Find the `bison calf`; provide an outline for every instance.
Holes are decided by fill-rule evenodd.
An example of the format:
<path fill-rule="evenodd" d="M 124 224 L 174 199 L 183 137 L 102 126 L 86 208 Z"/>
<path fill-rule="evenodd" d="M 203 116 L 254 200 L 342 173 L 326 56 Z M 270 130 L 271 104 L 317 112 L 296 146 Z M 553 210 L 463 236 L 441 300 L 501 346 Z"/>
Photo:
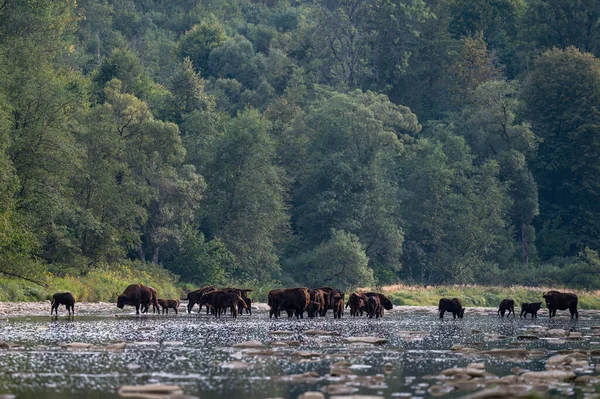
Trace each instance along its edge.
<path fill-rule="evenodd" d="M 523 315 L 528 316 L 526 315 L 531 312 L 532 318 L 537 318 L 537 313 L 540 309 L 542 304 L 541 302 L 536 302 L 538 303 L 522 303 L 521 308 L 521 313 L 520 317 L 523 317 Z"/>
<path fill-rule="evenodd" d="M 444 298 L 440 298 L 439 305 L 438 309 L 440 318 L 443 319 L 443 316 L 446 311 L 452 313 L 455 320 L 457 318 L 462 319 L 463 318 L 465 309 L 462 305 L 461 301 L 457 298 L 450 299 Z"/>
<path fill-rule="evenodd" d="M 511 311 L 513 315 L 513 317 L 515 317 L 514 306 L 514 300 L 510 299 L 505 299 L 503 300 L 502 300 L 499 306 L 498 313 L 502 317 L 504 317 L 506 311 L 508 310 L 508 314 L 507 317 L 510 316 Z"/>
<path fill-rule="evenodd" d="M 165 310 L 168 315 L 168 313 L 169 309 L 173 309 L 175 312 L 175 314 L 178 314 L 179 301 L 177 300 L 162 299 L 158 299 L 158 303 L 159 305 L 162 309 L 162 314 L 165 314 Z"/>
<path fill-rule="evenodd" d="M 563 293 L 556 291 L 549 291 L 543 294 L 543 298 L 544 298 L 549 311 L 549 318 L 555 317 L 557 310 L 569 310 L 571 315 L 571 320 L 574 316 L 578 319 L 578 312 L 577 307 L 578 303 L 578 299 L 577 295 L 570 293 Z"/>
<path fill-rule="evenodd" d="M 51 304 L 51 316 L 54 311 L 57 316 L 58 314 L 58 309 L 59 305 L 64 305 L 69 313 L 69 317 L 71 314 L 71 310 L 74 316 L 74 308 L 75 300 L 73 296 L 70 292 L 65 292 L 63 293 L 54 293 Z"/>

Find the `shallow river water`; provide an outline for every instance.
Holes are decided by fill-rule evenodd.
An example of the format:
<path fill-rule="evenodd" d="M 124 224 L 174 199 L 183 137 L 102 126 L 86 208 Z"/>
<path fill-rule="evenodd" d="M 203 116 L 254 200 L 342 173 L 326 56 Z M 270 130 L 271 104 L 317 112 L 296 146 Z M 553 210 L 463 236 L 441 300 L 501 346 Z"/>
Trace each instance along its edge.
<path fill-rule="evenodd" d="M 571 321 L 566 315 L 550 320 L 542 308 L 538 319 L 499 318 L 493 309 L 467 310 L 464 320 L 438 319 L 434 308 L 407 308 L 388 311 L 382 319 L 352 318 L 346 313 L 342 320 L 334 320 L 330 312 L 325 319 L 270 319 L 264 310 L 234 320 L 230 317 L 219 319 L 202 314 L 156 315 L 135 316 L 131 311 L 55 318 L 47 316 L 12 317 L 0 322 L 0 337 L 8 348 L 0 349 L 0 393 L 13 393 L 19 398 L 117 398 L 119 386 L 157 383 L 178 385 L 185 394 L 204 398 L 295 398 L 307 391 L 323 391 L 325 395 L 354 393 L 388 398 L 425 397 L 448 392 L 444 397 L 461 397 L 485 387 L 496 386 L 496 377 L 522 374 L 524 370 L 541 371 L 546 369 L 546 358 L 580 349 L 579 358 L 586 358 L 587 366 L 560 367 L 574 372 L 576 376 L 595 375 L 595 364 L 600 358 L 600 326 L 600 312 L 581 311 L 579 320 Z M 586 383 L 537 381 L 537 389 L 550 386 L 543 395 L 584 397 L 594 392 L 596 384 L 591 380 Z M 443 370 L 480 362 L 490 376 L 456 384 L 437 378 Z M 343 342 L 347 337 L 380 337 L 388 341 L 378 345 Z M 240 348 L 233 345 L 255 340 L 263 344 L 263 348 Z M 313 335 L 310 330 L 325 330 L 337 335 Z M 89 343 L 88 348 L 70 347 L 66 343 Z M 509 348 L 506 354 L 493 348 Z M 433 390 L 435 385 L 446 388 Z"/>

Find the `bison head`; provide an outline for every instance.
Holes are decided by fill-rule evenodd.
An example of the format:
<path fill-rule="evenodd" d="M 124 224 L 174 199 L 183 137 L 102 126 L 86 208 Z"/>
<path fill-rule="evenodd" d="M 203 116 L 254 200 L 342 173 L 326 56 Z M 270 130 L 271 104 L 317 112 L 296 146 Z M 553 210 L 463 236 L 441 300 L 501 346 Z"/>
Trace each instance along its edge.
<path fill-rule="evenodd" d="M 459 317 L 461 320 L 464 316 L 465 308 L 463 308 L 465 307 L 461 308 L 459 315 Z"/>
<path fill-rule="evenodd" d="M 123 308 L 125 304 L 125 299 L 126 299 L 124 295 L 119 295 L 117 302 L 117 307 L 121 309 L 123 309 Z"/>
<path fill-rule="evenodd" d="M 381 305 L 385 308 L 383 309 L 389 310 L 393 309 L 393 305 L 389 298 L 383 295 L 381 295 L 380 297 Z"/>

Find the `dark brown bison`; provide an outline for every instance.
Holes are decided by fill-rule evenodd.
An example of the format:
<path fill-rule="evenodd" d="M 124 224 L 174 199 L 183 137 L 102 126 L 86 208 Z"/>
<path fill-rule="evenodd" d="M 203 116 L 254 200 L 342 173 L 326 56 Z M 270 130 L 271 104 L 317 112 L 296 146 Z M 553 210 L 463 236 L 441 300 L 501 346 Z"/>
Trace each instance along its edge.
<path fill-rule="evenodd" d="M 523 317 L 524 314 L 526 319 L 526 317 L 529 312 L 532 316 L 532 318 L 537 318 L 537 313 L 540 309 L 542 304 L 542 302 L 539 302 L 535 303 L 522 303 L 521 308 L 521 312 L 520 317 Z"/>
<path fill-rule="evenodd" d="M 445 312 L 452 312 L 454 320 L 457 316 L 460 320 L 463 318 L 465 309 L 462 305 L 461 301 L 457 298 L 450 299 L 446 298 L 440 298 L 438 310 L 439 312 L 439 317 L 442 318 Z"/>
<path fill-rule="evenodd" d="M 151 290 L 153 294 L 153 298 L 150 303 L 152 304 L 153 309 L 153 313 L 159 313 L 160 315 L 160 307 L 154 304 L 158 302 L 158 294 L 156 289 L 152 287 L 148 286 L 146 287 Z M 149 309 L 149 304 L 146 304 L 142 306 L 142 313 L 147 313 Z"/>
<path fill-rule="evenodd" d="M 218 312 L 217 304 L 219 296 L 225 294 L 222 290 L 216 290 L 214 291 L 210 291 L 203 294 L 200 298 L 198 302 L 201 310 L 202 306 L 207 306 L 207 314 L 209 309 L 214 311 L 216 317 Z"/>
<path fill-rule="evenodd" d="M 570 293 L 563 293 L 556 291 L 549 291 L 543 294 L 543 298 L 544 298 L 549 311 L 549 318 L 555 317 L 557 310 L 569 310 L 571 315 L 571 320 L 574 316 L 578 319 L 578 312 L 577 308 L 578 302 L 578 298 L 576 294 Z"/>
<path fill-rule="evenodd" d="M 514 300 L 510 299 L 505 299 L 503 300 L 502 300 L 499 306 L 499 308 L 497 312 L 502 317 L 504 317 L 507 310 L 508 310 L 508 314 L 507 317 L 510 316 L 510 315 L 512 311 L 513 317 L 515 317 L 514 306 Z"/>
<path fill-rule="evenodd" d="M 165 310 L 168 315 L 168 313 L 169 309 L 173 309 L 175 312 L 175 314 L 178 314 L 178 309 L 180 302 L 177 300 L 162 299 L 158 299 L 157 301 L 159 305 L 162 309 L 162 313 L 165 314 Z"/>
<path fill-rule="evenodd" d="M 187 307 L 188 311 L 188 313 L 191 313 L 191 311 L 195 305 L 200 303 L 200 299 L 203 294 L 207 292 L 216 291 L 216 287 L 212 286 L 206 286 L 194 291 L 188 293 L 187 297 L 188 303 Z M 201 305 L 198 311 L 199 313 L 201 310 Z M 208 307 L 207 309 L 207 314 L 208 312 Z"/>
<path fill-rule="evenodd" d="M 320 315 L 321 310 L 322 308 L 322 304 L 318 302 L 314 301 L 311 301 L 308 306 L 307 310 L 308 316 L 309 318 L 313 318 L 319 315 Z"/>
<path fill-rule="evenodd" d="M 250 309 L 248 304 L 249 303 L 245 300 L 250 298 L 247 297 L 247 292 L 250 292 L 254 290 L 248 289 L 244 289 L 234 288 L 228 287 L 230 288 L 222 288 L 221 291 L 226 292 L 233 292 L 237 294 L 243 299 L 246 305 L 244 308 L 241 304 L 238 308 L 238 314 L 242 315 L 245 308 L 246 312 L 252 313 L 248 310 Z"/>
<path fill-rule="evenodd" d="M 374 295 L 375 296 L 371 296 L 367 297 L 366 308 L 367 306 L 367 313 L 369 318 L 373 318 L 374 315 L 376 319 L 383 315 L 383 307 L 381 304 L 380 298 L 378 296 Z"/>
<path fill-rule="evenodd" d="M 246 313 L 251 315 L 252 313 L 251 306 L 252 302 L 251 298 L 247 297 L 245 298 L 243 298 L 243 299 L 246 304 Z"/>
<path fill-rule="evenodd" d="M 310 296 L 310 300 L 311 302 L 315 302 L 319 304 L 318 315 L 322 315 L 326 305 L 325 298 L 326 294 L 321 290 L 319 289 L 311 289 L 309 292 Z"/>
<path fill-rule="evenodd" d="M 222 314 L 226 314 L 228 308 L 230 309 L 232 314 L 233 318 L 237 318 L 239 308 L 246 309 L 246 304 L 244 300 L 238 293 L 233 291 L 228 292 L 222 292 L 214 297 L 215 317 L 221 317 Z M 209 295 L 210 293 L 206 294 Z"/>
<path fill-rule="evenodd" d="M 317 289 L 323 292 L 325 305 L 321 313 L 321 316 L 325 317 L 328 309 L 333 309 L 330 305 L 329 294 L 336 289 L 326 286 L 319 288 Z"/>
<path fill-rule="evenodd" d="M 374 296 L 378 296 L 379 299 L 382 306 L 384 310 L 389 310 L 393 309 L 393 305 L 390 299 L 386 296 L 380 293 L 372 292 L 368 292 L 363 294 L 367 297 Z M 382 310 L 382 317 L 384 312 Z"/>
<path fill-rule="evenodd" d="M 291 317 L 295 314 L 297 318 L 303 318 L 303 314 L 310 302 L 310 296 L 308 288 L 288 288 L 290 289 L 271 290 L 268 295 L 268 304 L 270 307 L 270 319 L 273 315 L 277 318 L 282 310 L 288 312 L 288 317 Z"/>
<path fill-rule="evenodd" d="M 328 308 L 333 309 L 334 314 L 334 318 L 340 318 L 343 316 L 344 306 L 344 293 L 338 290 L 332 290 L 328 296 L 329 303 Z"/>
<path fill-rule="evenodd" d="M 359 316 L 363 316 L 363 313 L 366 309 L 366 305 L 368 297 L 361 293 L 354 292 L 350 294 L 348 302 L 346 304 L 346 308 L 350 307 L 350 315 L 354 317 Z"/>
<path fill-rule="evenodd" d="M 140 306 L 145 306 L 147 310 L 149 304 L 151 303 L 158 308 L 157 298 L 155 295 L 153 290 L 141 284 L 130 284 L 118 298 L 117 303 L 117 307 L 121 309 L 126 305 L 135 306 L 136 310 L 136 314 L 140 314 Z"/>
<path fill-rule="evenodd" d="M 71 315 L 71 310 L 74 316 L 74 308 L 75 300 L 71 292 L 65 292 L 63 293 L 54 293 L 51 303 L 51 316 L 54 311 L 57 316 L 58 314 L 58 309 L 59 305 L 65 305 L 70 317 Z"/>

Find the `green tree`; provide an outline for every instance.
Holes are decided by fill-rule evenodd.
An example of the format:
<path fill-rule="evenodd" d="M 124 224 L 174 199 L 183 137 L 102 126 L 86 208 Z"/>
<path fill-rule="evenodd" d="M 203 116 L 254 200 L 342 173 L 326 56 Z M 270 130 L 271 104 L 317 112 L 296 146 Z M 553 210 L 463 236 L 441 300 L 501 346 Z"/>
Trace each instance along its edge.
<path fill-rule="evenodd" d="M 421 130 L 416 118 L 408 108 L 392 104 L 387 97 L 370 92 L 364 93 L 357 90 L 348 94 L 323 92 L 320 99 L 314 102 L 306 115 L 301 114 L 294 123 L 294 128 L 306 134 L 310 140 L 307 144 L 305 170 L 298 174 L 298 186 L 293 195 L 293 224 L 301 238 L 300 245 L 312 247 L 328 240 L 332 228 L 343 230 L 356 235 L 365 244 L 371 267 L 383 271 L 400 269 L 400 251 L 403 238 L 398 209 L 394 159 L 403 149 L 401 137 L 409 133 L 413 134 Z"/>
<path fill-rule="evenodd" d="M 508 184 L 510 196 L 513 200 L 510 213 L 514 231 L 518 232 L 518 237 L 521 243 L 522 262 L 528 263 L 531 253 L 535 253 L 534 241 L 535 237 L 532 222 L 539 212 L 537 186 L 528 165 L 528 159 L 534 155 L 538 144 L 538 139 L 531 130 L 528 123 L 517 121 L 517 113 L 521 107 L 517 82 L 510 82 L 493 80 L 480 84 L 472 95 L 472 102 L 457 115 L 456 120 L 457 131 L 465 137 L 477 158 L 477 163 L 480 164 L 492 159 L 496 160 L 500 167 L 500 180 Z"/>
<path fill-rule="evenodd" d="M 426 284 L 454 283 L 466 283 L 475 281 L 478 271 L 485 267 L 486 263 L 497 259 L 498 252 L 511 243 L 510 232 L 506 228 L 506 213 L 510 204 L 505 186 L 498 181 L 499 168 L 497 162 L 489 161 L 477 168 L 472 164 L 473 157 L 464 139 L 452 133 L 448 127 L 443 125 L 430 128 L 429 137 L 418 140 L 410 149 L 401 163 L 403 192 L 401 197 L 405 230 L 405 239 L 403 247 L 404 268 L 403 275 L 409 279 Z"/>
<path fill-rule="evenodd" d="M 202 213 L 203 219 L 202 227 L 205 231 L 207 237 L 219 237 L 237 259 L 236 277 L 242 279 L 255 278 L 259 280 L 270 278 L 279 272 L 278 255 L 278 247 L 286 233 L 288 222 L 284 200 L 285 190 L 282 170 L 274 163 L 275 159 L 274 144 L 268 133 L 268 124 L 256 110 L 246 110 L 226 124 L 224 134 L 215 140 L 213 157 L 208 163 L 204 173 L 208 186 Z"/>
<path fill-rule="evenodd" d="M 205 285 L 222 285 L 230 283 L 235 277 L 234 273 L 236 261 L 235 256 L 229 251 L 224 243 L 219 238 L 215 238 L 209 241 L 205 239 L 204 235 L 195 231 L 188 227 L 183 230 L 179 251 L 170 261 L 166 262 L 166 267 L 173 272 L 181 276 L 184 281 Z"/>
<path fill-rule="evenodd" d="M 526 12 L 523 17 L 521 29 L 521 35 L 526 44 L 532 48 L 529 59 L 536 55 L 535 50 L 548 50 L 556 47 L 564 49 L 570 46 L 574 46 L 583 52 L 590 52 L 600 57 L 600 4 L 593 0 L 534 0 L 529 2 Z"/>
<path fill-rule="evenodd" d="M 327 285 L 344 290 L 348 290 L 359 287 L 371 287 L 375 283 L 373 271 L 368 265 L 369 260 L 365 253 L 365 248 L 356 235 L 340 230 L 333 229 L 330 233 L 330 238 L 325 242 L 319 245 L 311 251 L 300 256 L 294 264 L 294 275 L 298 281 L 312 287 Z"/>
<path fill-rule="evenodd" d="M 545 259 L 555 256 L 573 255 L 587 247 L 593 250 L 600 248 L 600 223 L 600 215 L 595 204 L 600 191 L 600 181 L 595 171 L 600 167 L 598 150 L 600 143 L 598 132 L 600 121 L 597 105 L 600 101 L 600 61 L 589 53 L 582 53 L 573 46 L 564 50 L 554 49 L 546 52 L 536 60 L 534 67 L 525 85 L 523 94 L 527 109 L 527 117 L 532 121 L 532 129 L 542 140 L 534 165 L 534 174 L 539 188 L 540 216 L 538 220 L 539 240 L 538 250 Z"/>
<path fill-rule="evenodd" d="M 204 21 L 198 25 L 194 25 L 192 29 L 186 32 L 181 39 L 178 46 L 180 59 L 190 58 L 191 62 L 200 73 L 204 76 L 208 76 L 209 70 L 209 56 L 212 50 L 220 46 L 227 38 L 224 27 L 219 23 L 215 21 Z"/>

